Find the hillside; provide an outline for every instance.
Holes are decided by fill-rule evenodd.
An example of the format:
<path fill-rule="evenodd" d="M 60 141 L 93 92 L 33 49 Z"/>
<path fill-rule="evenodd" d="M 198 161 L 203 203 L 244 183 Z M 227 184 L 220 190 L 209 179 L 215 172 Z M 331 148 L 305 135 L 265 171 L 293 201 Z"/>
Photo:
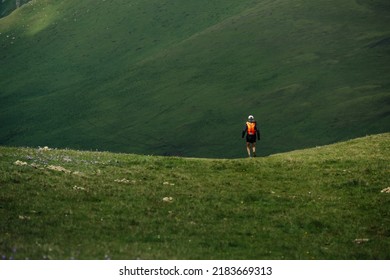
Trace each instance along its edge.
<path fill-rule="evenodd" d="M 390 133 L 365 137 L 338 144 L 253 159 L 235 159 L 227 160 L 148 156 L 67 150 L 0 147 L 0 256 L 5 259 L 298 259 L 390 259 Z"/>
<path fill-rule="evenodd" d="M 388 0 L 326 0 L 314 1 L 264 0 L 172 1 L 166 0 L 66 1 L 33 0 L 0 20 L 0 144 L 14 146 L 52 146 L 66 148 L 104 150 L 144 154 L 232 158 L 245 156 L 244 145 L 240 132 L 248 115 L 253 114 L 260 123 L 263 136 L 259 151 L 263 155 L 332 143 L 365 135 L 390 131 L 389 106 L 390 71 L 389 67 L 390 7 Z"/>

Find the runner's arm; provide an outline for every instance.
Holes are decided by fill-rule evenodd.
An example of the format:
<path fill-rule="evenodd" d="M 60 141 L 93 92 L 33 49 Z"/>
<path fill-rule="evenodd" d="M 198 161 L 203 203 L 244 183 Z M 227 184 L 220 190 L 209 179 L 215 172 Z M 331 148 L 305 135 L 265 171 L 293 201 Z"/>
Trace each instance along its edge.
<path fill-rule="evenodd" d="M 247 130 L 247 126 L 245 125 L 243 130 L 242 133 L 242 137 L 243 139 L 245 135 Z"/>

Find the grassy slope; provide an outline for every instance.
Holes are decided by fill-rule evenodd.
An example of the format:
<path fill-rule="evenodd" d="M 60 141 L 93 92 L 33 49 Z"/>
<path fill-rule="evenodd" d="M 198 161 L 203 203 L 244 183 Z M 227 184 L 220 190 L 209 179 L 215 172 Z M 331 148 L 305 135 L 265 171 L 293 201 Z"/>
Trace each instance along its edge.
<path fill-rule="evenodd" d="M 386 0 L 364 1 L 293 1 L 193 1 L 189 2 L 155 1 L 43 1 L 32 2 L 0 21 L 1 66 L 0 95 L 0 142 L 4 145 L 45 145 L 156 154 L 171 154 L 206 157 L 236 157 L 242 155 L 240 133 L 246 116 L 250 113 L 255 115 L 262 125 L 263 137 L 260 153 L 266 154 L 328 143 L 368 134 L 389 131 L 389 46 L 390 28 L 389 5 Z"/>
<path fill-rule="evenodd" d="M 389 185 L 390 134 L 381 134 L 337 144 L 254 159 L 225 160 L 146 156 L 65 150 L 44 151 L 35 149 L 0 147 L 0 254 L 2 258 L 31 259 L 105 259 L 317 259 L 390 259 L 390 194 L 380 192 Z M 70 173 L 49 170 L 49 165 L 65 167 Z M 173 197 L 173 203 L 163 202 L 163 197 Z M 25 166 L 14 165 L 17 160 L 27 162 Z M 368 242 L 356 243 L 355 239 L 368 239 Z"/>

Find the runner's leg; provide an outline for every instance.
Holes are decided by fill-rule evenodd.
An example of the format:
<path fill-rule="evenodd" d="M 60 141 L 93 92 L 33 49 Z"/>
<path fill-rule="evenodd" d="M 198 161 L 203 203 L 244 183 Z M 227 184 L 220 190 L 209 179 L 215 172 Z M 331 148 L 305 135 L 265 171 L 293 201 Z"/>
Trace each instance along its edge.
<path fill-rule="evenodd" d="M 247 145 L 247 149 L 248 157 L 251 157 L 251 147 L 249 142 L 248 141 L 246 147 Z"/>

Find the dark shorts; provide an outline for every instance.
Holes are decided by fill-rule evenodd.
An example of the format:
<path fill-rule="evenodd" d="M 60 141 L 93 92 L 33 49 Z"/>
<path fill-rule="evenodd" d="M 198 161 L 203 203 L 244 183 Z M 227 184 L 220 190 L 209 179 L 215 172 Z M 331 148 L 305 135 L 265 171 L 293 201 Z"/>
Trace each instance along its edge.
<path fill-rule="evenodd" d="M 257 142 L 256 141 L 256 135 L 247 135 L 246 138 L 246 142 L 253 143 Z"/>

